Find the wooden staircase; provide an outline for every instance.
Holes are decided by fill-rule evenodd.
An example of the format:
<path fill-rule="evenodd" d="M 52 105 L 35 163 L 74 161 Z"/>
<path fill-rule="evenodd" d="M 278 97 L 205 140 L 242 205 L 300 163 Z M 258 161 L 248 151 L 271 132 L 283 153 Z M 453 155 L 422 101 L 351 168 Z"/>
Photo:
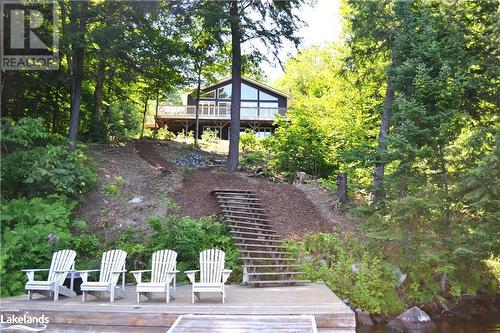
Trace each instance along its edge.
<path fill-rule="evenodd" d="M 243 284 L 260 287 L 269 286 L 296 285 L 306 283 L 311 281 L 299 279 L 305 273 L 298 271 L 299 267 L 294 258 L 290 258 L 290 253 L 286 249 L 281 238 L 271 226 L 265 208 L 255 191 L 232 189 L 217 189 L 213 191 L 220 205 L 223 216 L 230 224 L 230 232 L 239 250 L 243 264 Z"/>

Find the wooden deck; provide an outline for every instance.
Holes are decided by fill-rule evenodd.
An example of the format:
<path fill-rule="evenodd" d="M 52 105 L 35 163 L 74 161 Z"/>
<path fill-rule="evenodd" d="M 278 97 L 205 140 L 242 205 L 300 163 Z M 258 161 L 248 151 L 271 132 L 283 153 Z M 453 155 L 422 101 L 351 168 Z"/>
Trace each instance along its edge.
<path fill-rule="evenodd" d="M 322 283 L 313 283 L 305 286 L 274 287 L 258 289 L 231 285 L 226 286 L 227 300 L 226 304 L 220 303 L 220 295 L 202 294 L 202 300 L 191 305 L 190 286 L 181 286 L 177 288 L 177 298 L 168 305 L 160 296 L 152 301 L 145 300 L 138 305 L 135 301 L 135 288 L 131 285 L 126 288 L 125 297 L 112 303 L 90 297 L 86 303 L 81 303 L 81 297 L 71 298 L 62 297 L 57 303 L 36 295 L 33 301 L 29 302 L 26 295 L 1 299 L 1 312 L 4 316 L 13 314 L 44 315 L 49 318 L 48 332 L 164 332 L 173 325 L 180 315 L 190 314 L 211 315 L 258 315 L 273 316 L 296 315 L 313 315 L 319 332 L 355 333 L 355 317 L 353 311 L 348 307 Z"/>

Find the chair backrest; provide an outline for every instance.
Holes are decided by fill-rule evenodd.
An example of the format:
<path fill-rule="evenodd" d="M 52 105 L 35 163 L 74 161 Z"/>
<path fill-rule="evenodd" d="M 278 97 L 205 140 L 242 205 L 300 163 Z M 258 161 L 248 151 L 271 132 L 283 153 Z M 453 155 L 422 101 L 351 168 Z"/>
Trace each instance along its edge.
<path fill-rule="evenodd" d="M 167 277 L 166 272 L 170 271 L 174 271 L 176 268 L 176 264 L 177 252 L 170 250 L 162 250 L 155 252 L 152 256 L 152 261 L 151 282 L 156 283 L 167 283 Z"/>
<path fill-rule="evenodd" d="M 203 250 L 205 251 L 200 252 L 200 283 L 222 283 L 222 272 L 224 268 L 225 254 L 223 251 L 216 249 Z"/>
<path fill-rule="evenodd" d="M 55 281 L 57 276 L 55 271 L 68 271 L 74 268 L 75 258 L 76 256 L 76 252 L 72 250 L 62 250 L 54 253 L 53 255 L 51 263 L 49 270 L 48 281 Z M 61 286 L 63 285 L 65 278 L 66 280 L 67 273 L 65 274 L 61 274 L 57 282 Z"/>
<path fill-rule="evenodd" d="M 125 261 L 127 254 L 124 250 L 111 250 L 103 253 L 102 257 L 99 282 L 111 282 L 114 286 L 118 282 L 119 274 L 112 275 L 112 272 L 120 271 L 125 269 Z"/>

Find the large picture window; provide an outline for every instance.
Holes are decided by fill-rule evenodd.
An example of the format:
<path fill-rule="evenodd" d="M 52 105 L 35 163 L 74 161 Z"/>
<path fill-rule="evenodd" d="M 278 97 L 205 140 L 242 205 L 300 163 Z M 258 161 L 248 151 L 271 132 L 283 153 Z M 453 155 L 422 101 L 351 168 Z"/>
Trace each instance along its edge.
<path fill-rule="evenodd" d="M 205 92 L 200 94 L 200 97 L 205 98 L 215 98 L 215 90 L 213 90 L 211 91 Z"/>
<path fill-rule="evenodd" d="M 232 86 L 233 85 L 229 84 L 218 89 L 218 98 L 221 99 L 230 99 L 232 94 Z"/>
<path fill-rule="evenodd" d="M 270 95 L 262 91 L 259 91 L 259 100 L 274 101 L 278 101 L 278 98 Z"/>
<path fill-rule="evenodd" d="M 241 99 L 253 100 L 257 100 L 258 98 L 258 94 L 257 89 L 254 88 L 244 83 L 242 83 L 241 86 Z"/>

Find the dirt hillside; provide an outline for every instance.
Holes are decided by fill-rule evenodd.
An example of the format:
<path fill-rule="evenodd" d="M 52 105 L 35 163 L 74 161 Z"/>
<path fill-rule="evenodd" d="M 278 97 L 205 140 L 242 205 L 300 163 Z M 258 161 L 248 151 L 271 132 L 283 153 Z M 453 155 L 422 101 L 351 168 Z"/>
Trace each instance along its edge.
<path fill-rule="evenodd" d="M 284 182 L 273 182 L 266 178 L 257 177 L 244 173 L 228 173 L 220 166 L 213 166 L 214 162 L 220 161 L 225 157 L 208 153 L 177 142 L 161 142 L 149 140 L 145 141 L 129 142 L 118 145 L 102 144 L 92 145 L 88 148 L 97 166 L 99 180 L 98 184 L 88 195 L 77 211 L 77 215 L 85 219 L 94 231 L 113 237 L 116 229 L 131 226 L 138 226 L 147 231 L 146 220 L 148 216 L 160 216 L 172 213 L 165 202 L 165 196 L 174 200 L 180 207 L 180 214 L 195 218 L 220 213 L 220 209 L 211 191 L 217 188 L 234 188 L 255 190 L 260 195 L 269 214 L 270 219 L 279 233 L 286 237 L 298 238 L 308 232 L 317 231 L 329 231 L 350 223 L 342 214 L 329 212 L 329 202 L 330 194 L 308 185 L 295 186 Z M 318 202 L 311 202 L 319 198 Z"/>

